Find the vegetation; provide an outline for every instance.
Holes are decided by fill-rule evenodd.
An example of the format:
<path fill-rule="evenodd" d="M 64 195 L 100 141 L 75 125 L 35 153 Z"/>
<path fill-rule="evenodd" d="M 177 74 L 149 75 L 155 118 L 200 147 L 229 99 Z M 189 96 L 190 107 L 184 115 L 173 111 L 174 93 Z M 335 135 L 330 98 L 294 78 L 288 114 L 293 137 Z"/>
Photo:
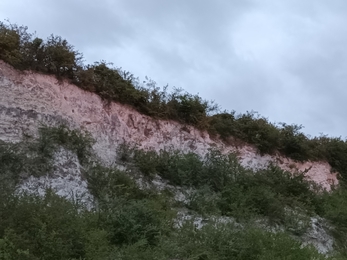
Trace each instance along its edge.
<path fill-rule="evenodd" d="M 266 119 L 253 112 L 238 115 L 234 112 L 220 112 L 218 106 L 199 97 L 185 92 L 181 89 L 174 89 L 171 93 L 167 91 L 167 86 L 162 89 L 152 80 L 148 78 L 142 83 L 129 72 L 114 68 L 104 61 L 86 65 L 82 63 L 83 58 L 82 54 L 60 36 L 51 35 L 45 41 L 28 32 L 28 27 L 15 25 L 8 22 L 0 22 L 0 59 L 21 70 L 30 70 L 55 75 L 61 80 L 67 80 L 88 91 L 94 92 L 104 99 L 130 105 L 140 112 L 155 118 L 173 120 L 208 131 L 213 136 L 219 136 L 226 142 L 234 142 L 238 140 L 252 144 L 258 148 L 260 153 L 273 153 L 277 151 L 293 159 L 301 161 L 308 160 L 327 160 L 334 169 L 340 173 L 342 178 L 347 179 L 347 163 L 345 159 L 347 155 L 347 145 L 346 140 L 340 138 L 329 138 L 325 136 L 310 138 L 301 132 L 302 126 L 282 124 L 273 124 Z"/>
<path fill-rule="evenodd" d="M 236 221 L 247 225 L 262 220 L 261 224 L 269 227 L 280 226 L 293 235 L 303 235 L 309 226 L 310 217 L 323 216 L 333 226 L 330 230 L 336 240 L 336 246 L 347 256 L 345 242 L 347 238 L 347 227 L 346 188 L 343 181 L 339 188 L 334 188 L 332 192 L 327 192 L 313 182 L 307 180 L 302 173 L 292 174 L 272 165 L 266 169 L 255 172 L 241 166 L 233 154 L 224 155 L 216 150 L 210 150 L 203 159 L 193 153 L 183 153 L 179 151 L 167 151 L 161 150 L 158 154 L 154 151 L 144 151 L 124 146 L 117 152 L 121 155 L 120 160 L 132 166 L 132 175 L 138 171 L 151 180 L 158 175 L 172 185 L 184 187 L 186 199 L 183 206 L 200 215 L 209 218 L 213 216 L 230 217 Z"/>
<path fill-rule="evenodd" d="M 303 174 L 296 173 L 293 177 L 291 173 L 282 170 L 275 166 L 256 172 L 242 167 L 233 154 L 223 155 L 218 150 L 211 150 L 202 160 L 198 155 L 191 153 L 186 154 L 176 151 L 162 151 L 158 154 L 153 151 L 145 151 L 135 150 L 132 159 L 134 164 L 140 172 L 151 178 L 156 175 L 160 176 L 171 184 L 187 187 L 189 200 L 187 207 L 203 215 L 213 213 L 236 218 L 237 221 L 241 221 L 265 217 L 272 223 L 287 225 L 289 218 L 297 224 L 296 228 L 292 226 L 288 227 L 297 234 L 305 230 L 298 223 L 303 223 L 303 215 L 313 215 L 321 210 L 321 200 L 317 193 L 323 194 L 319 187 L 305 179 Z M 304 210 L 302 215 L 293 216 L 293 211 Z"/>
<path fill-rule="evenodd" d="M 8 260 L 13 259 L 112 259 L 228 259 L 280 259 L 327 259 L 312 248 L 308 247 L 301 248 L 300 243 L 284 232 L 272 233 L 256 228 L 246 227 L 241 230 L 231 224 L 209 223 L 199 230 L 191 223 L 187 222 L 180 228 L 171 228 L 169 223 L 164 222 L 167 212 L 163 210 L 151 200 L 126 201 L 127 203 L 116 203 L 108 210 L 101 210 L 89 212 L 77 207 L 70 202 L 48 191 L 44 197 L 23 194 L 21 197 L 11 196 L 5 200 L 1 196 L 0 251 L 0 259 Z"/>
<path fill-rule="evenodd" d="M 142 151 L 124 146 L 118 157 L 127 166 L 128 171 L 105 167 L 94 158 L 91 148 L 94 140 L 87 134 L 64 126 L 54 127 L 40 127 L 38 139 L 27 137 L 18 144 L 0 143 L 0 259 L 162 259 L 346 259 L 347 253 L 345 242 L 347 238 L 347 190 L 343 181 L 340 187 L 328 193 L 306 180 L 302 174 L 292 175 L 273 166 L 255 173 L 240 166 L 233 154 L 225 155 L 212 149 L 203 159 L 192 153 L 185 154 L 177 151 Z M 168 92 L 165 86 L 162 90 L 149 78 L 143 84 L 130 73 L 110 67 L 106 62 L 83 65 L 82 55 L 62 37 L 51 35 L 46 41 L 27 32 L 27 28 L 8 23 L 0 23 L 0 59 L 21 70 L 30 70 L 54 75 L 60 80 L 67 80 L 88 91 L 94 92 L 104 99 L 130 105 L 140 112 L 158 119 L 173 120 L 205 130 L 215 136 L 219 136 L 226 142 L 247 142 L 255 145 L 261 153 L 274 153 L 278 151 L 296 160 L 327 160 L 346 180 L 347 176 L 347 145 L 345 140 L 323 136 L 310 138 L 301 133 L 301 126 L 282 124 L 275 125 L 255 113 L 237 115 L 233 112 L 220 112 L 217 105 L 178 89 Z M 19 193 L 17 185 L 30 175 L 41 176 L 52 172 L 54 157 L 60 147 L 72 151 L 84 167 L 83 174 L 87 181 L 89 190 L 95 199 L 93 209 L 87 209 L 83 205 L 58 196 L 48 189 L 43 197 L 36 194 Z M 331 231 L 335 238 L 338 255 L 326 257 L 319 254 L 312 247 L 304 247 L 292 236 L 302 234 L 307 230 L 310 218 L 317 215 L 325 218 L 332 226 Z M 152 187 L 140 187 L 137 181 L 129 177 L 139 175 L 149 180 L 159 176 L 173 185 L 186 190 L 186 200 L 178 204 L 172 190 L 158 191 Z M 178 208 L 183 206 L 189 209 L 191 214 L 211 218 L 200 230 L 189 220 L 178 224 L 176 217 Z M 283 231 L 272 232 L 263 227 L 284 227 Z M 222 217 L 231 220 L 226 223 L 217 220 Z"/>
<path fill-rule="evenodd" d="M 50 127 L 42 126 L 36 139 L 27 137 L 21 143 L 15 144 L 3 143 L 0 152 L 0 177 L 8 183 L 1 182 L 0 203 L 0 259 L 194 259 L 266 259 L 344 259 L 347 253 L 344 243 L 347 237 L 346 189 L 340 188 L 330 193 L 324 192 L 303 178 L 300 174 L 293 176 L 273 166 L 257 173 L 245 169 L 239 165 L 234 155 L 223 155 L 213 149 L 203 158 L 191 153 L 186 154 L 176 151 L 162 151 L 158 154 L 152 151 L 142 151 L 123 145 L 118 153 L 120 162 L 127 166 L 128 171 L 103 166 L 94 159 L 90 148 L 93 142 L 88 134 L 75 130 L 69 130 L 66 126 Z M 45 172 L 37 172 L 36 168 L 52 169 L 54 154 L 62 147 L 80 155 L 78 158 L 84 167 L 84 176 L 88 182 L 88 188 L 95 199 L 94 207 L 87 209 L 83 204 L 56 196 L 52 190 L 47 190 L 44 196 L 20 192 L 16 188 L 18 183 L 32 173 L 38 177 Z M 309 217 L 317 214 L 328 219 L 333 226 L 331 230 L 337 241 L 336 248 L 340 254 L 326 258 L 311 247 L 304 247 L 291 236 L 304 234 L 308 226 Z M 173 197 L 175 190 L 156 190 L 153 186 L 139 185 L 137 181 L 129 176 L 141 176 L 150 180 L 158 175 L 172 184 L 181 186 L 186 192 L 187 200 L 179 204 Z M 177 220 L 177 211 L 182 206 L 187 207 L 192 215 L 203 216 L 210 220 L 198 229 L 192 221 Z M 267 231 L 267 227 L 285 227 L 274 232 Z M 221 217 L 226 217 L 230 221 L 220 222 Z M 34 167 L 38 162 L 42 162 L 41 167 Z"/>

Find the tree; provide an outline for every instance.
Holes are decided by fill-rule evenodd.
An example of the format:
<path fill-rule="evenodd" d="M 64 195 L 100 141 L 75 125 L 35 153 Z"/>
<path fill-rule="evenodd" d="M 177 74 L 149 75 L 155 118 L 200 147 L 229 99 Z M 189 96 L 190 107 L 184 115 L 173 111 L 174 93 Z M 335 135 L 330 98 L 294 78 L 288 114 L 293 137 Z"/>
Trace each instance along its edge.
<path fill-rule="evenodd" d="M 83 58 L 79 52 L 75 51 L 73 46 L 69 44 L 65 39 L 63 39 L 59 36 L 55 36 L 52 34 L 47 40 L 44 46 L 44 65 L 48 73 L 54 73 L 58 78 L 66 76 L 70 79 L 74 79 L 74 73 L 78 68 Z"/>

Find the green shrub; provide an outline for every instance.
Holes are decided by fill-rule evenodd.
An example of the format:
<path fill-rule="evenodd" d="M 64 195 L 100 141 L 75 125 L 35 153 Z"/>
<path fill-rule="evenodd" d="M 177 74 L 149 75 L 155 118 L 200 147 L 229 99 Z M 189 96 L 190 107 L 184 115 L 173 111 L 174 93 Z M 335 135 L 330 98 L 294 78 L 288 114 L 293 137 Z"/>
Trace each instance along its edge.
<path fill-rule="evenodd" d="M 201 128 L 206 128 L 206 125 L 204 125 L 207 119 L 207 115 L 210 110 L 213 110 L 208 101 L 204 100 L 197 95 L 192 95 L 188 93 L 180 93 L 183 91 L 180 89 L 176 89 L 174 93 L 171 94 L 168 103 L 169 111 L 169 115 L 171 118 L 190 125 L 194 125 Z"/>
<path fill-rule="evenodd" d="M 102 229 L 94 228 L 96 229 L 91 229 L 86 231 L 85 240 L 85 259 L 97 260 L 101 260 L 108 259 L 108 257 L 113 248 L 110 244 L 109 237 L 109 233 L 106 231 Z"/>
<path fill-rule="evenodd" d="M 86 173 L 88 184 L 88 188 L 92 195 L 97 199 L 99 203 L 107 203 L 118 198 L 133 199 L 142 199 L 147 198 L 156 194 L 150 190 L 141 190 L 136 183 L 135 180 L 131 179 L 127 173 L 123 171 L 117 169 L 107 168 L 100 165 L 96 165 L 88 170 Z"/>
<path fill-rule="evenodd" d="M 195 190 L 190 191 L 187 195 L 188 202 L 187 203 L 187 208 L 194 211 L 199 213 L 200 214 L 204 217 L 206 217 L 212 215 L 220 215 L 220 211 L 218 203 L 219 203 L 221 199 L 219 193 L 216 193 L 211 190 L 209 186 L 205 185 L 200 187 Z"/>
<path fill-rule="evenodd" d="M 40 153 L 51 157 L 53 152 L 56 150 L 57 146 L 61 146 L 73 152 L 77 155 L 80 162 L 83 163 L 89 160 L 91 156 L 91 149 L 94 141 L 89 133 L 76 130 L 70 130 L 66 125 L 62 124 L 57 127 L 51 127 L 43 126 L 39 128 L 39 136 L 38 145 L 37 149 L 39 149 Z"/>
<path fill-rule="evenodd" d="M 198 185 L 205 184 L 209 185 L 212 189 L 212 190 L 220 192 L 227 186 L 231 183 L 233 183 L 238 175 L 242 175 L 248 171 L 240 165 L 234 153 L 223 155 L 220 151 L 211 149 L 205 156 L 203 160 L 204 166 L 202 173 L 196 176 L 196 181 L 198 181 Z"/>
<path fill-rule="evenodd" d="M 161 150 L 159 154 L 158 159 L 158 165 L 156 168 L 158 174 L 165 179 L 169 180 L 169 182 L 175 185 L 181 185 L 193 186 L 197 184 L 197 180 L 202 171 L 203 165 L 199 156 L 193 153 L 187 153 L 185 154 L 177 151 L 173 152 L 169 151 L 165 151 Z"/>
<path fill-rule="evenodd" d="M 159 205 L 152 201 L 148 200 L 142 200 L 138 201 L 134 200 L 126 200 L 128 201 L 121 202 L 117 201 L 114 208 L 111 206 L 108 211 L 102 213 L 102 219 L 104 216 L 104 227 L 109 230 L 111 243 L 117 245 L 122 245 L 133 244 L 142 240 L 145 240 L 150 245 L 158 244 L 160 235 L 167 233 L 170 229 L 170 221 L 168 221 L 166 212 L 163 211 Z"/>
<path fill-rule="evenodd" d="M 78 258 L 84 255 L 83 240 L 83 221 L 79 216 L 78 210 L 74 208 L 72 204 L 52 193 L 48 191 L 43 198 L 33 195 L 22 195 L 19 197 L 10 197 L 10 201 L 7 201 L 2 210 L 0 229 L 0 237 L 15 248 L 20 252 L 27 252 L 31 257 L 26 259 L 59 259 Z"/>
<path fill-rule="evenodd" d="M 87 172 L 88 188 L 95 197 L 97 202 L 98 221 L 103 229 L 108 230 L 111 243 L 115 245 L 128 245 L 136 243 L 144 239 L 148 245 L 152 245 L 157 243 L 159 235 L 168 232 L 172 224 L 173 213 L 170 207 L 171 203 L 170 199 L 163 194 L 162 195 L 152 189 L 140 188 L 134 180 L 130 178 L 126 172 L 97 165 L 93 167 Z"/>
<path fill-rule="evenodd" d="M 326 259 L 325 256 L 321 255 L 312 247 L 302 247 L 300 242 L 295 240 L 288 235 L 284 233 L 280 232 L 276 233 L 267 232 L 257 229 L 251 229 L 244 233 L 240 231 L 241 238 L 237 242 L 235 246 L 237 254 L 238 254 L 237 259 L 257 259 L 262 260 L 271 259 L 275 260 L 280 259 L 313 259 Z"/>
<path fill-rule="evenodd" d="M 153 151 L 143 151 L 135 149 L 134 156 L 127 156 L 130 165 L 133 161 L 136 168 L 146 176 L 153 176 L 157 174 L 172 184 L 189 188 L 187 194 L 187 207 L 202 215 L 219 214 L 234 217 L 239 221 L 247 221 L 257 218 L 266 218 L 269 222 L 286 226 L 292 233 L 302 234 L 308 226 L 308 221 L 307 217 L 320 212 L 322 207 L 320 198 L 317 194 L 321 192 L 320 187 L 311 182 L 306 180 L 302 173 L 292 174 L 272 165 L 266 169 L 255 172 L 246 169 L 241 166 L 233 154 L 224 155 L 216 150 L 210 150 L 203 159 L 192 153 L 185 154 L 177 151 L 161 151 L 157 153 Z"/>
<path fill-rule="evenodd" d="M 20 146 L 13 144 L 8 144 L 0 141 L 0 183 L 1 191 L 7 187 L 12 184 L 16 184 L 19 180 L 20 174 L 23 170 L 24 166 L 24 160 L 23 156 L 20 152 Z"/>
<path fill-rule="evenodd" d="M 220 208 L 224 214 L 236 217 L 238 219 L 251 218 L 258 215 L 265 216 L 272 222 L 283 224 L 285 223 L 289 212 L 285 209 L 290 209 L 295 211 L 303 209 L 305 213 L 310 215 L 314 213 L 319 202 L 314 191 L 312 191 L 310 183 L 306 181 L 302 175 L 297 175 L 292 177 L 290 173 L 283 171 L 276 167 L 269 167 L 268 169 L 253 173 L 249 172 L 238 175 L 234 182 L 230 182 L 221 192 Z"/>
<path fill-rule="evenodd" d="M 278 150 L 284 154 L 285 154 L 291 158 L 301 161 L 307 160 L 310 158 L 309 155 L 308 139 L 304 134 L 300 132 L 301 127 L 303 126 L 292 125 L 288 125 L 283 123 L 281 128 L 280 131 L 280 144 Z"/>
<path fill-rule="evenodd" d="M 156 152 L 154 151 L 149 151 L 143 152 L 139 150 L 135 150 L 134 157 L 134 161 L 135 165 L 139 170 L 141 173 L 150 178 L 154 177 L 156 173 L 156 168 L 159 162 L 158 161 L 158 156 Z"/>
<path fill-rule="evenodd" d="M 216 114 L 211 116 L 209 120 L 210 120 L 209 125 L 209 129 L 210 134 L 214 136 L 218 134 L 221 139 L 225 141 L 229 138 L 229 137 L 234 136 L 236 137 L 234 129 L 235 127 L 235 111 L 229 112 L 225 111 L 222 113 Z"/>
<path fill-rule="evenodd" d="M 169 241 L 165 241 L 164 250 L 171 259 L 204 259 L 208 260 L 239 259 L 290 259 L 327 259 L 321 255 L 314 249 L 310 247 L 301 247 L 301 244 L 283 232 L 273 233 L 247 226 L 241 229 L 232 224 L 211 223 L 204 226 L 201 230 L 197 230 L 192 223 L 186 223 Z"/>
<path fill-rule="evenodd" d="M 25 50 L 25 46 L 32 36 L 27 31 L 28 28 L 23 26 L 18 26 L 14 24 L 0 22 L 0 59 L 4 60 L 13 66 L 17 68 L 22 68 L 23 57 L 23 53 Z"/>
<path fill-rule="evenodd" d="M 249 143 L 254 144 L 258 148 L 261 153 L 271 153 L 275 151 L 276 147 L 278 147 L 278 131 L 275 126 L 268 122 L 268 120 L 259 116 L 258 114 L 252 111 L 253 112 L 248 112 L 244 114 L 239 115 L 236 120 L 236 124 L 234 127 L 234 132 L 235 136 Z"/>
<path fill-rule="evenodd" d="M 74 71 L 76 71 L 78 66 L 82 58 L 81 54 L 74 50 L 74 47 L 68 43 L 65 39 L 63 39 L 59 36 L 50 35 L 44 45 L 43 50 L 44 48 L 44 56 L 43 63 L 45 68 L 48 73 L 54 74 L 58 77 L 66 77 L 70 79 L 74 79 Z"/>
<path fill-rule="evenodd" d="M 347 190 L 344 183 L 341 187 L 335 188 L 331 193 L 325 192 L 319 195 L 321 200 L 320 203 L 321 207 L 319 212 L 316 212 L 321 216 L 328 220 L 331 226 L 330 231 L 336 240 L 335 243 L 336 248 L 340 250 L 347 257 L 347 248 L 346 244 L 347 234 Z"/>

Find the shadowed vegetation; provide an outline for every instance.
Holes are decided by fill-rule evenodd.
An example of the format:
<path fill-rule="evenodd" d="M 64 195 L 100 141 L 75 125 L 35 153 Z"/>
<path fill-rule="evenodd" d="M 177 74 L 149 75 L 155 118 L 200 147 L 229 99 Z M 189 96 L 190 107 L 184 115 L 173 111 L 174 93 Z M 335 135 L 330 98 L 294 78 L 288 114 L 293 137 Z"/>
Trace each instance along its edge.
<path fill-rule="evenodd" d="M 312 183 L 305 180 L 302 174 L 292 175 L 273 166 L 255 173 L 240 166 L 233 154 L 223 155 L 219 151 L 212 150 L 203 158 L 191 153 L 184 154 L 178 151 L 142 151 L 123 145 L 118 152 L 120 162 L 127 167 L 127 171 L 106 167 L 97 162 L 91 151 L 93 141 L 87 133 L 69 129 L 65 126 L 57 127 L 41 127 L 37 139 L 27 138 L 16 144 L 2 143 L 0 147 L 0 175 L 1 179 L 0 200 L 0 259 L 8 260 L 15 259 L 152 259 L 236 259 L 344 259 L 346 252 L 345 243 L 347 236 L 347 202 L 346 189 L 341 187 L 329 193 L 322 191 Z M 40 176 L 48 173 L 52 166 L 54 153 L 60 146 L 77 154 L 84 167 L 83 175 L 88 182 L 88 188 L 95 200 L 91 208 L 87 209 L 76 201 L 72 202 L 58 196 L 51 190 L 47 190 L 45 195 L 20 193 L 16 189 L 17 183 L 31 175 Z M 325 218 L 333 225 L 331 231 L 336 239 L 336 249 L 340 252 L 338 256 L 325 258 L 310 247 L 304 247 L 291 236 L 303 234 L 308 227 L 310 216 L 318 215 Z M 172 190 L 158 190 L 152 186 L 141 185 L 133 176 L 141 176 L 149 182 L 158 175 L 175 186 L 179 185 L 185 193 L 187 200 L 180 202 L 175 201 Z M 176 222 L 177 211 L 182 207 L 188 208 L 190 213 L 209 219 L 200 230 L 195 225 L 189 221 Z M 269 232 L 263 227 L 283 227 L 283 231 Z M 223 223 L 217 220 L 224 216 L 231 222 Z M 37 172 L 38 168 L 45 170 Z"/>

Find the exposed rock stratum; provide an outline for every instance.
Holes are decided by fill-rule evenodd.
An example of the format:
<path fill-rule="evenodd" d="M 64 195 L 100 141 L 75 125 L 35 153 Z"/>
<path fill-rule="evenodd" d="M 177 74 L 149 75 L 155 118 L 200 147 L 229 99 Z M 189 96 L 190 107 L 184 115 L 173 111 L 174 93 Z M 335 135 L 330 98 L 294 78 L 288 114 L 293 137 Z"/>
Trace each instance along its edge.
<path fill-rule="evenodd" d="M 93 148 L 102 161 L 111 165 L 115 160 L 117 146 L 125 142 L 138 145 L 139 148 L 160 150 L 169 148 L 193 152 L 203 155 L 211 148 L 216 148 L 225 153 L 234 151 L 238 156 L 242 165 L 255 169 L 265 167 L 271 162 L 290 172 L 301 171 L 310 179 L 322 185 L 325 189 L 330 190 L 331 185 L 338 185 L 336 173 L 332 173 L 330 165 L 326 162 L 321 161 L 315 162 L 308 161 L 303 163 L 296 162 L 280 155 L 259 155 L 254 147 L 246 144 L 240 145 L 228 145 L 219 140 L 212 139 L 208 133 L 189 126 L 184 126 L 174 121 L 162 120 L 155 120 L 150 117 L 141 114 L 132 108 L 128 106 L 112 102 L 108 103 L 103 102 L 100 97 L 93 93 L 85 91 L 67 82 L 58 82 L 55 77 L 31 72 L 19 72 L 0 60 L 0 137 L 3 141 L 18 142 L 25 135 L 36 135 L 39 124 L 56 125 L 63 123 L 74 129 L 82 129 L 88 131 L 96 141 Z"/>

